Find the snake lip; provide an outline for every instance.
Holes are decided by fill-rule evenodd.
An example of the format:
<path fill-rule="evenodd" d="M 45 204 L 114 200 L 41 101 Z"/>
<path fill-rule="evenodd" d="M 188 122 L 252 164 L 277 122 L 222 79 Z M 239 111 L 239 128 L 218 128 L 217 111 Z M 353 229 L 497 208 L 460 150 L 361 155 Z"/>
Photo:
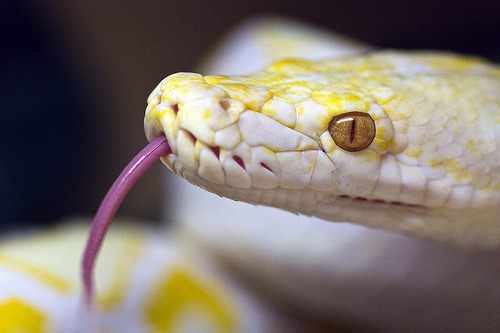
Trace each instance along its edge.
<path fill-rule="evenodd" d="M 371 199 L 363 197 L 355 197 L 347 195 L 339 195 L 338 198 L 346 200 L 351 200 L 358 203 L 370 203 L 378 205 L 391 206 L 405 207 L 417 209 L 424 209 L 426 208 L 422 205 L 406 203 L 399 201 L 389 201 L 381 199 Z"/>

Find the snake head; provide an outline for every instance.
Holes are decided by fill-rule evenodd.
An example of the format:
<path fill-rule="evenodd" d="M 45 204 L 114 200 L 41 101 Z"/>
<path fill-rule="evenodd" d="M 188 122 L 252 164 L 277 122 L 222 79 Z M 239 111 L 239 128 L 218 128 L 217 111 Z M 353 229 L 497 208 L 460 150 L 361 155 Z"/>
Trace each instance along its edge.
<path fill-rule="evenodd" d="M 458 59 L 451 55 L 422 54 L 403 56 L 393 52 L 320 63 L 292 60 L 275 63 L 261 73 L 249 76 L 230 77 L 180 73 L 165 78 L 149 96 L 145 119 L 146 134 L 150 141 L 164 133 L 173 152 L 162 158 L 167 167 L 190 182 L 222 196 L 251 203 L 272 206 L 333 221 L 347 221 L 434 238 L 455 240 L 461 243 L 489 245 L 500 243 L 500 168 L 499 131 L 500 89 L 498 69 L 474 60 Z"/>

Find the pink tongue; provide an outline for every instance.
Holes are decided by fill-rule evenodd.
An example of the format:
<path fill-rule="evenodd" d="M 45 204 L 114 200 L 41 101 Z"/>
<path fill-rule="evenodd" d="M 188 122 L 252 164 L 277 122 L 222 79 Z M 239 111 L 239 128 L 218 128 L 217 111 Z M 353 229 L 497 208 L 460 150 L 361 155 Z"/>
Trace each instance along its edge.
<path fill-rule="evenodd" d="M 172 153 L 166 138 L 164 135 L 151 142 L 140 152 L 133 159 L 125 168 L 115 181 L 103 200 L 96 214 L 91 227 L 90 233 L 82 260 L 82 276 L 84 287 L 84 292 L 85 302 L 91 323 L 90 324 L 92 328 L 97 328 L 97 319 L 95 307 L 93 279 L 93 270 L 97 256 L 108 228 L 118 208 L 127 194 L 135 183 L 150 166 L 162 156 Z"/>

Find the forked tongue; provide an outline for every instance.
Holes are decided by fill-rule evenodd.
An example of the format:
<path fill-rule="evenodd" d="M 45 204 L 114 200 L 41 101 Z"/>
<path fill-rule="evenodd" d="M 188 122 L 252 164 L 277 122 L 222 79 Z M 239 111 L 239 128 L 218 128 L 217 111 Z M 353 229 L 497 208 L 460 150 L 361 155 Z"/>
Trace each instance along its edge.
<path fill-rule="evenodd" d="M 117 178 L 103 200 L 94 218 L 82 260 L 82 276 L 84 291 L 84 300 L 90 327 L 94 331 L 98 331 L 98 320 L 95 301 L 93 271 L 97 256 L 108 228 L 118 208 L 127 194 L 135 183 L 150 166 L 164 155 L 171 153 L 166 137 L 163 135 L 150 143 L 134 157 Z"/>

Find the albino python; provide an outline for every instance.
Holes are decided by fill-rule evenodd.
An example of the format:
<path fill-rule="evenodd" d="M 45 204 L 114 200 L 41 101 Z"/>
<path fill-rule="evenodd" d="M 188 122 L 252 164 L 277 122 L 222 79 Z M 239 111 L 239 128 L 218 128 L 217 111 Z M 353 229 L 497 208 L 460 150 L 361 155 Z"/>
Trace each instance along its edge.
<path fill-rule="evenodd" d="M 160 157 L 169 169 L 195 184 L 225 197 L 284 209 L 333 221 L 349 221 L 380 228 L 400 231 L 468 246 L 494 248 L 500 244 L 500 68 L 479 58 L 440 53 L 385 51 L 321 62 L 286 60 L 275 63 L 262 72 L 246 76 L 205 76 L 189 73 L 174 74 L 163 80 L 149 97 L 145 118 L 146 135 L 152 143 L 132 162 L 115 184 L 97 214 L 83 262 L 88 306 L 92 309 L 92 267 L 105 231 L 125 193 L 147 167 Z"/>
<path fill-rule="evenodd" d="M 257 16 L 241 23 L 211 51 L 194 71 L 206 74 L 234 75 L 229 77 L 176 74 L 164 80 L 150 97 L 145 120 L 147 136 L 154 142 L 135 158 L 115 184 L 97 214 L 83 264 L 85 285 L 81 284 L 79 262 L 88 234 L 88 219 L 74 218 L 61 221 L 59 226 L 2 237 L 0 244 L 0 332 L 89 332 L 81 295 L 84 287 L 94 329 L 109 332 L 289 332 L 343 331 L 424 332 L 500 332 L 500 259 L 498 205 L 499 67 L 479 59 L 451 54 L 393 52 L 366 53 L 373 48 L 293 20 Z M 94 261 L 105 232 L 122 198 L 141 173 L 161 156 L 171 169 L 210 190 L 241 200 L 270 205 L 326 218 L 291 213 L 282 209 L 231 201 L 192 185 L 165 168 L 157 180 L 164 188 L 162 225 L 151 226 L 144 221 L 117 219 L 107 235 L 98 261 Z M 268 64 L 286 58 L 332 61 L 317 63 L 302 60 L 282 61 L 257 74 Z M 169 55 L 158 56 L 156 61 L 168 61 Z M 96 288 L 93 297 L 93 270 Z"/>
<path fill-rule="evenodd" d="M 479 59 L 440 53 L 406 53 L 389 51 L 319 62 L 286 60 L 275 63 L 259 74 L 236 77 L 208 76 L 186 73 L 174 74 L 163 80 L 149 97 L 145 120 L 146 133 L 150 141 L 165 133 L 172 152 L 161 159 L 169 169 L 197 185 L 225 197 L 284 209 L 333 221 L 348 221 L 476 246 L 499 246 L 500 239 L 500 68 Z"/>

